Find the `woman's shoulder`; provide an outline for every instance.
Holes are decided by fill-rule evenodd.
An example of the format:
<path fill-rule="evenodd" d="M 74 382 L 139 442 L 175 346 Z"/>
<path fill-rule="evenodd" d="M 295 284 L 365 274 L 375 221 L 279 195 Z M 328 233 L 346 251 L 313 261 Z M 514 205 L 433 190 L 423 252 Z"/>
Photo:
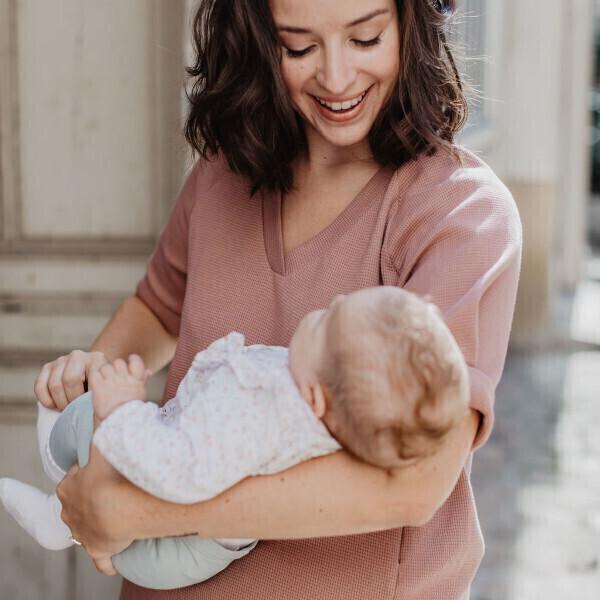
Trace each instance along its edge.
<path fill-rule="evenodd" d="M 483 160 L 464 147 L 456 146 L 458 158 L 441 151 L 429 156 L 424 155 L 396 170 L 389 185 L 387 193 L 391 194 L 386 237 L 383 245 L 390 254 L 412 252 L 419 254 L 432 244 L 434 240 L 468 238 L 479 244 L 506 244 L 517 247 L 521 245 L 521 223 L 516 205 L 511 193 L 494 172 Z"/>
<path fill-rule="evenodd" d="M 413 161 L 397 169 L 392 178 L 388 191 L 391 195 L 391 212 L 405 224 L 412 221 L 427 222 L 429 226 L 449 217 L 462 217 L 471 221 L 480 221 L 493 216 L 500 218 L 509 224 L 520 225 L 518 211 L 511 193 L 485 161 L 469 150 L 461 146 L 455 146 L 457 156 L 452 156 L 449 152 L 439 151 L 432 155 L 422 155 Z"/>
<path fill-rule="evenodd" d="M 192 181 L 196 187 L 201 186 L 203 190 L 207 190 L 221 180 L 231 178 L 237 178 L 230 168 L 223 154 L 220 152 L 217 154 L 205 157 L 201 155 L 197 157 L 188 172 L 187 179 Z"/>
<path fill-rule="evenodd" d="M 222 153 L 205 157 L 200 155 L 185 173 L 179 200 L 188 216 L 198 208 L 215 202 L 222 208 L 224 201 L 231 197 L 240 198 L 249 195 L 249 186 L 246 180 L 232 170 Z"/>

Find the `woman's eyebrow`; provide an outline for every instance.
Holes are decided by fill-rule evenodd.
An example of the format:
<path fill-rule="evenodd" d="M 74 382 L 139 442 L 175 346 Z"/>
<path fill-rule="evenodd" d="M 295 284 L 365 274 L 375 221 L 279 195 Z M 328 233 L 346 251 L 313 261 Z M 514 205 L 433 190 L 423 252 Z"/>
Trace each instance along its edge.
<path fill-rule="evenodd" d="M 389 12 L 389 9 L 378 9 L 345 25 L 344 27 L 347 28 L 354 26 L 367 21 L 375 17 Z M 288 26 L 278 26 L 277 29 L 279 31 L 283 31 L 291 33 L 297 33 L 301 34 L 312 33 L 312 31 L 308 29 L 304 28 Z"/>

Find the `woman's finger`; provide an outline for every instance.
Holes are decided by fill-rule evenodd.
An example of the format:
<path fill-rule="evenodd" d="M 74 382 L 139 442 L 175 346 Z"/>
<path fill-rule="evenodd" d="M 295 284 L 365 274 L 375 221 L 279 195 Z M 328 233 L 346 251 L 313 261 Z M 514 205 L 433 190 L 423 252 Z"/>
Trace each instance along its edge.
<path fill-rule="evenodd" d="M 53 401 L 58 410 L 62 411 L 68 405 L 68 399 L 65 393 L 62 381 L 62 378 L 66 362 L 66 357 L 63 356 L 54 361 L 48 381 L 48 388 Z"/>
<path fill-rule="evenodd" d="M 55 490 L 57 496 L 62 506 L 61 514 L 61 518 L 66 525 L 71 529 L 72 535 L 74 538 L 78 539 L 77 534 L 78 532 L 74 531 L 74 526 L 71 522 L 66 495 L 66 488 L 71 477 L 79 471 L 79 465 L 73 465 L 68 471 L 62 481 L 59 482 Z"/>
<path fill-rule="evenodd" d="M 62 380 L 63 388 L 68 402 L 70 402 L 79 396 L 84 393 L 84 385 L 87 353 L 80 350 L 74 350 L 68 355 L 63 373 Z"/>
<path fill-rule="evenodd" d="M 56 491 L 58 498 L 62 501 L 60 494 L 63 487 L 67 479 L 77 473 L 80 469 L 79 465 L 76 464 L 70 467 L 62 481 L 57 484 Z"/>
<path fill-rule="evenodd" d="M 115 570 L 114 566 L 110 557 L 104 557 L 102 558 L 93 559 L 96 569 L 102 574 L 108 576 L 112 576 L 117 575 L 117 571 Z"/>
<path fill-rule="evenodd" d="M 57 408 L 48 389 L 48 382 L 52 367 L 52 363 L 46 363 L 42 368 L 35 381 L 34 386 L 34 393 L 38 401 L 47 408 L 51 409 L 55 409 Z"/>

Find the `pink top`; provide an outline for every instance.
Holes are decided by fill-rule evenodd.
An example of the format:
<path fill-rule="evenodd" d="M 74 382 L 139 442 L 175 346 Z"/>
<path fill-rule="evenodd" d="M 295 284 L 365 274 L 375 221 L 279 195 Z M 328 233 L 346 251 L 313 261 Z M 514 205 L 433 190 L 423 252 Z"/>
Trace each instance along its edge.
<path fill-rule="evenodd" d="M 248 344 L 286 345 L 304 313 L 327 305 L 335 295 L 374 285 L 397 285 L 421 295 L 428 294 L 439 307 L 464 353 L 471 374 L 471 405 L 485 416 L 474 446 L 483 444 L 492 428 L 494 391 L 503 369 L 515 299 L 520 262 L 521 234 L 519 217 L 510 193 L 485 163 L 463 148 L 463 167 L 445 153 L 422 157 L 397 169 L 381 168 L 334 221 L 313 238 L 283 255 L 279 194 L 259 194 L 250 199 L 248 182 L 230 171 L 224 160 L 198 162 L 184 185 L 137 292 L 170 333 L 180 336 L 169 374 L 164 398 L 172 397 L 197 352 L 234 329 L 244 334 Z M 483 544 L 469 480 L 470 459 L 452 494 L 427 525 L 366 534 L 302 540 L 261 541 L 254 551 L 205 583 L 175 591 L 152 591 L 124 582 L 121 599 L 258 600 L 384 600 L 456 600 L 468 597 L 468 588 L 483 555 Z"/>

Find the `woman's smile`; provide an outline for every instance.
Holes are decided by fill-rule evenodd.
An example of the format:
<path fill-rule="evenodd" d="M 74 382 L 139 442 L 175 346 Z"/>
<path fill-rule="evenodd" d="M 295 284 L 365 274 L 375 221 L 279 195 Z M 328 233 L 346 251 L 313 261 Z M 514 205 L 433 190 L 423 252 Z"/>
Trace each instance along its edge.
<path fill-rule="evenodd" d="M 364 111 L 362 110 L 367 100 L 368 93 L 372 86 L 351 99 L 327 100 L 318 96 L 312 96 L 319 112 L 324 118 L 333 122 L 342 123 L 352 120 L 360 116 Z"/>

